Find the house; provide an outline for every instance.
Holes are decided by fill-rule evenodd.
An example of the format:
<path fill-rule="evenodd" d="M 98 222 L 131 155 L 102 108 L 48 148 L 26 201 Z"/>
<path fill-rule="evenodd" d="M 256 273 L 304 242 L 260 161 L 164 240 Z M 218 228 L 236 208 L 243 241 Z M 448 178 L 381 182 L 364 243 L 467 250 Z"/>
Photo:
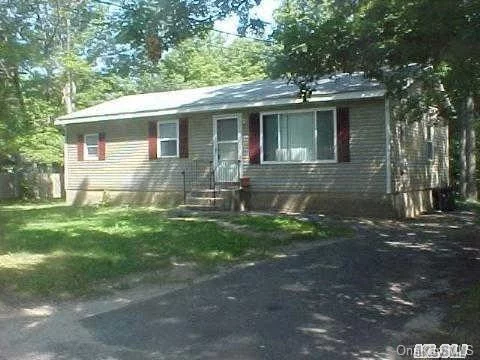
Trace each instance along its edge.
<path fill-rule="evenodd" d="M 333 213 L 380 216 L 413 216 L 433 207 L 432 190 L 448 185 L 448 126 L 434 110 L 420 116 L 417 121 L 409 122 L 394 116 L 393 101 L 386 96 L 385 88 L 378 82 L 366 79 L 361 73 L 323 77 L 315 82 L 313 94 L 305 102 L 298 94 L 298 86 L 281 80 L 265 80 L 201 88 L 126 96 L 60 117 L 55 123 L 65 128 L 65 177 L 67 202 L 76 204 L 106 201 L 153 203 L 161 205 L 172 205 L 195 199 L 197 194 L 208 194 L 205 199 L 228 198 L 230 202 L 239 201 L 250 209 L 269 209 L 295 211 L 317 211 Z M 239 190 L 240 178 L 244 186 Z"/>

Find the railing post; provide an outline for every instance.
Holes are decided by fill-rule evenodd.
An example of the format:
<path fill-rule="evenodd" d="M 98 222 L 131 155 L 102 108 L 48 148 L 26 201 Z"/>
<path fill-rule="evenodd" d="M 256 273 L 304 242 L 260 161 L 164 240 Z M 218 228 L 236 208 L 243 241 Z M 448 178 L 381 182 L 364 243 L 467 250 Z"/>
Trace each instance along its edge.
<path fill-rule="evenodd" d="M 213 161 L 210 161 L 209 164 L 210 164 L 209 175 L 209 188 L 212 189 L 213 189 Z"/>
<path fill-rule="evenodd" d="M 180 173 L 182 173 L 183 179 L 183 202 L 185 206 L 186 203 L 186 173 L 185 169 Z"/>
<path fill-rule="evenodd" d="M 212 170 L 213 188 L 213 205 L 215 208 L 216 204 L 216 180 L 215 175 L 216 169 L 214 164 L 212 161 Z"/>

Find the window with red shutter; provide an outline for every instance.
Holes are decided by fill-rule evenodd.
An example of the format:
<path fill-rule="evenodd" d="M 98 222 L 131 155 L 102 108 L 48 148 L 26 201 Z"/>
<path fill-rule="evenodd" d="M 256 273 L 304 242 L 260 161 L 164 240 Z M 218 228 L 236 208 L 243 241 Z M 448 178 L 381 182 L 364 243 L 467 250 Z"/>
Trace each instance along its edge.
<path fill-rule="evenodd" d="M 251 113 L 249 117 L 249 160 L 250 164 L 260 164 L 260 113 Z"/>
<path fill-rule="evenodd" d="M 106 136 L 104 132 L 100 132 L 102 133 L 99 133 L 98 142 L 98 160 L 105 160 L 106 154 Z"/>
<path fill-rule="evenodd" d="M 337 156 L 338 162 L 350 162 L 350 151 L 349 147 L 350 139 L 349 113 L 349 108 L 337 108 Z"/>
<path fill-rule="evenodd" d="M 83 135 L 78 135 L 77 140 L 77 160 L 79 161 L 83 161 L 84 159 L 84 135 L 82 134 Z"/>
<path fill-rule="evenodd" d="M 150 121 L 148 124 L 148 149 L 149 159 L 152 160 L 157 159 L 157 122 L 155 121 Z"/>
<path fill-rule="evenodd" d="M 179 121 L 179 157 L 182 158 L 188 158 L 189 154 L 188 141 L 188 118 L 181 118 Z"/>

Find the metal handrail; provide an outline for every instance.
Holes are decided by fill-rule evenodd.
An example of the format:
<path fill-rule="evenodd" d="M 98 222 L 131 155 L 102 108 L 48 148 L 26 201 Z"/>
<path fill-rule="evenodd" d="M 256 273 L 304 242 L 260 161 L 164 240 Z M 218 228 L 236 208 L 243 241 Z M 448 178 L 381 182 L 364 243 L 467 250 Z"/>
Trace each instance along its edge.
<path fill-rule="evenodd" d="M 240 182 L 240 172 L 241 160 L 223 160 L 216 162 L 212 161 L 192 160 L 185 160 L 183 169 L 181 170 L 183 190 L 183 200 L 185 205 L 187 201 L 187 193 L 197 187 L 203 184 L 204 189 L 208 186 L 212 193 L 214 207 L 216 205 L 217 191 L 218 186 L 227 183 L 231 184 Z"/>

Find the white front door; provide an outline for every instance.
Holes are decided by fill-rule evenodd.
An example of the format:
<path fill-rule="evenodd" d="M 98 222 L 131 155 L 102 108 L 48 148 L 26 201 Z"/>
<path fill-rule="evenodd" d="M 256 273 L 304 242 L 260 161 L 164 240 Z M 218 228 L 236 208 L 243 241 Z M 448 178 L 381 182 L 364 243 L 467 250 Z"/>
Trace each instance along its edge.
<path fill-rule="evenodd" d="M 241 137 L 239 116 L 235 115 L 227 115 L 223 116 L 214 117 L 213 125 L 214 127 L 214 152 L 215 182 L 220 183 L 225 183 L 238 182 L 240 174 L 240 141 Z"/>

